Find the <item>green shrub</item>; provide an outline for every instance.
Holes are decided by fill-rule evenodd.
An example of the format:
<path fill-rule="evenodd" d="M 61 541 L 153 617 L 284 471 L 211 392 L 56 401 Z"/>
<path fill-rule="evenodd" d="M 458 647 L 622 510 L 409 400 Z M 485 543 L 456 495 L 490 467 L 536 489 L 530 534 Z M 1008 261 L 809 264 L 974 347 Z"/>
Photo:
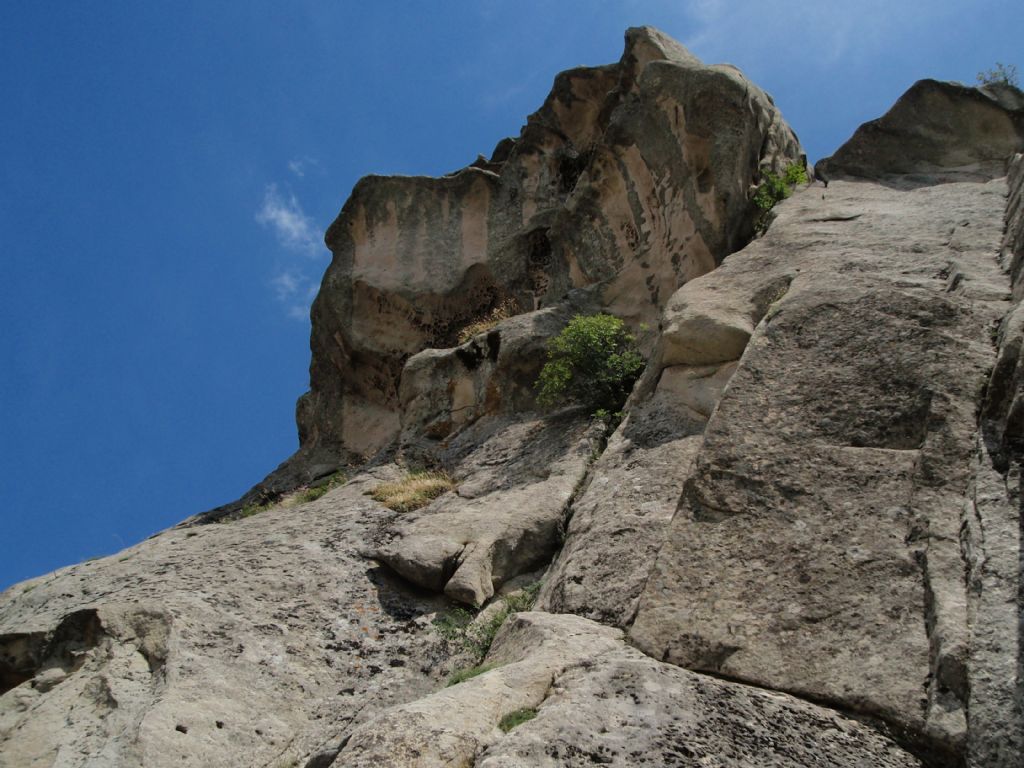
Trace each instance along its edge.
<path fill-rule="evenodd" d="M 1018 71 L 1015 65 L 1006 65 L 998 61 L 994 68 L 986 71 L 979 72 L 976 79 L 979 85 L 984 85 L 1000 83 L 1010 85 L 1015 87 L 1019 87 Z"/>
<path fill-rule="evenodd" d="M 314 501 L 322 497 L 329 491 L 345 483 L 346 478 L 343 472 L 339 471 L 329 476 L 326 481 L 316 486 L 310 487 L 300 492 L 297 497 L 300 503 L 306 503 Z"/>
<path fill-rule="evenodd" d="M 474 623 L 474 614 L 465 608 L 459 607 L 452 608 L 433 622 L 435 629 L 442 637 L 469 652 L 477 663 L 486 656 L 498 631 L 512 613 L 528 611 L 532 609 L 542 584 L 539 580 L 515 594 L 502 598 L 502 607 L 484 622 Z"/>
<path fill-rule="evenodd" d="M 535 385 L 539 391 L 537 401 L 545 409 L 572 402 L 585 405 L 594 411 L 601 409 L 611 412 L 620 411 L 644 365 L 644 359 L 635 346 L 635 340 L 620 319 L 605 313 L 587 316 L 576 315 L 560 333 L 549 341 L 547 349 L 547 360 Z"/>
<path fill-rule="evenodd" d="M 504 716 L 499 722 L 499 728 L 506 733 L 518 726 L 535 718 L 537 714 L 537 710 L 533 708 L 524 708 L 514 711 Z"/>
<path fill-rule="evenodd" d="M 787 198 L 792 194 L 792 190 L 796 185 L 809 183 L 809 178 L 805 166 L 801 164 L 789 164 L 780 175 L 770 170 L 762 169 L 761 174 L 761 183 L 756 190 L 752 200 L 759 211 L 754 223 L 756 232 L 762 233 L 766 230 L 769 222 L 768 214 L 777 203 Z"/>
<path fill-rule="evenodd" d="M 275 502 L 253 502 L 244 506 L 237 514 L 237 518 L 242 519 L 250 517 L 265 511 L 273 507 Z"/>

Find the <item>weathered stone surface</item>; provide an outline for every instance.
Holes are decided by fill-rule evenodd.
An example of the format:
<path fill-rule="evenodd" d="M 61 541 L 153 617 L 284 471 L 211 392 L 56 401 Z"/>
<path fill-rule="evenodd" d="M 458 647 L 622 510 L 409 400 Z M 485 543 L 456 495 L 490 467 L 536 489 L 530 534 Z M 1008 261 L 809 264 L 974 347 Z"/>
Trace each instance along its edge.
<path fill-rule="evenodd" d="M 1024 250 L 1024 156 L 1016 155 L 1011 168 L 1002 261 L 1010 273 L 1017 303 L 1001 324 L 998 336 L 999 355 L 990 377 L 981 418 L 982 428 L 974 471 L 974 481 L 966 504 L 961 540 L 967 567 L 968 613 L 970 625 L 968 766 L 975 767 L 1009 768 L 1018 764 L 1024 751 L 1024 640 L 1021 629 L 1022 562 L 1021 553 L 1021 466 L 1024 453 L 1021 425 L 1021 393 L 1024 376 L 1021 350 L 1024 343 L 1024 314 L 1020 302 L 1022 277 L 1019 267 Z"/>
<path fill-rule="evenodd" d="M 565 300 L 552 307 L 518 315 L 454 348 L 425 350 L 411 357 L 403 370 L 399 393 L 401 424 L 400 448 L 403 459 L 411 463 L 430 463 L 446 452 L 446 446 L 457 433 L 482 417 L 532 412 L 537 409 L 535 384 L 546 358 L 546 342 L 562 329 L 575 314 L 593 314 L 601 308 L 590 291 L 572 291 Z"/>
<path fill-rule="evenodd" d="M 549 562 L 559 542 L 558 532 L 568 504 L 599 447 L 604 425 L 592 422 L 586 414 L 570 411 L 551 417 L 520 420 L 492 416 L 478 421 L 452 441 L 441 458 L 458 485 L 457 491 L 443 495 L 422 509 L 401 515 L 383 531 L 375 556 L 410 580 L 432 589 L 442 589 L 455 600 L 478 606 L 488 600 L 503 582 Z"/>
<path fill-rule="evenodd" d="M 458 330 L 502 301 L 513 297 L 523 311 L 551 306 L 573 287 L 601 285 L 603 305 L 634 323 L 656 322 L 665 301 L 680 284 L 709 270 L 751 235 L 750 190 L 762 165 L 778 167 L 801 158 L 799 145 L 768 96 L 731 67 L 705 65 L 655 29 L 629 29 L 620 63 L 561 73 L 543 107 L 531 116 L 519 137 L 501 142 L 490 159 L 440 179 L 412 177 L 368 177 L 359 182 L 325 238 L 334 255 L 312 312 L 310 392 L 303 396 L 297 410 L 301 447 L 297 456 L 268 479 L 266 487 L 276 487 L 301 474 L 306 465 L 357 460 L 380 450 L 400 433 L 401 374 L 406 358 L 426 348 L 453 346 Z"/>
<path fill-rule="evenodd" d="M 393 708 L 355 730 L 334 764 L 340 766 L 423 766 L 472 766 L 476 753 L 503 735 L 497 726 L 502 717 L 520 709 L 538 706 L 546 696 L 555 674 L 568 665 L 580 662 L 621 645 L 621 633 L 576 617 L 524 612 L 511 617 L 499 632 L 485 663 L 498 665 L 495 669 L 406 705 Z"/>
<path fill-rule="evenodd" d="M 376 479 L 364 476 L 312 503 L 295 508 L 278 508 L 227 524 L 168 531 L 112 557 L 87 562 L 11 588 L 0 596 L 0 766 L 241 766 L 291 764 L 332 743 L 354 723 L 376 711 L 434 690 L 442 677 L 449 652 L 430 624 L 446 600 L 410 593 L 398 580 L 357 552 L 392 515 L 363 495 Z"/>
<path fill-rule="evenodd" d="M 632 620 L 651 565 L 665 534 L 664 529 L 674 515 L 681 485 L 690 472 L 692 460 L 698 450 L 706 418 L 662 391 L 630 408 L 629 412 L 592 468 L 590 481 L 574 502 L 566 542 L 547 575 L 537 603 L 539 609 L 560 613 L 572 613 L 619 626 L 627 626 Z"/>
<path fill-rule="evenodd" d="M 662 363 L 700 363 L 737 356 L 733 339 L 753 334 L 705 430 L 703 443 L 643 595 L 631 636 L 641 649 L 660 659 L 884 717 L 940 751 L 955 753 L 962 747 L 965 727 L 967 631 L 966 598 L 958 546 L 961 512 L 970 480 L 976 412 L 993 354 L 989 329 L 1005 310 L 1009 291 L 994 256 L 999 241 L 1005 181 L 982 184 L 951 184 L 904 191 L 868 182 L 831 184 L 825 199 L 811 189 L 783 204 L 768 235 L 727 260 L 717 271 L 680 289 L 666 313 Z M 675 344 L 670 336 L 707 327 L 737 329 L 736 334 L 712 334 Z"/>
<path fill-rule="evenodd" d="M 860 126 L 851 138 L 832 156 L 819 161 L 815 167 L 816 174 L 827 178 L 860 177 L 875 179 L 887 176 L 910 175 L 913 183 L 915 175 L 935 176 L 920 180 L 926 183 L 949 180 L 986 179 L 1005 174 L 1007 158 L 1024 149 L 1024 94 L 1013 86 L 994 84 L 978 88 L 927 79 L 915 83 L 884 116 Z"/>
<path fill-rule="evenodd" d="M 659 32 L 631 29 L 619 64 L 564 72 L 522 133 L 463 171 L 440 179 L 368 178 L 360 183 L 327 236 L 335 254 L 314 314 L 312 390 L 300 403 L 301 452 L 246 498 L 272 498 L 376 452 L 375 466 L 313 503 L 284 505 L 224 525 L 174 529 L 115 556 L 61 570 L 0 594 L 0 765 L 535 766 L 618 765 L 1019 767 L 1024 744 L 1024 644 L 1021 627 L 1021 466 L 1024 461 L 1024 157 L 1004 158 L 1020 145 L 1023 94 L 1010 88 L 970 89 L 925 80 L 819 167 L 834 183 L 802 191 L 779 206 L 766 236 L 717 264 L 750 236 L 750 191 L 759 167 L 798 159 L 799 147 L 768 99 L 730 67 L 707 67 Z M 545 343 L 576 312 L 613 311 L 636 325 L 665 309 L 662 324 L 644 340 L 651 359 L 613 435 L 578 410 L 536 414 L 533 387 Z M 539 575 L 558 547 L 568 513 L 568 532 L 533 611 L 508 619 L 485 660 L 496 668 L 444 690 L 442 677 L 473 655 L 429 626 L 450 601 L 415 584 L 476 606 Z M 443 466 L 459 485 L 420 511 L 399 516 L 366 497 L 372 487 L 405 471 L 393 461 Z M 524 311 L 464 344 L 450 348 L 461 325 L 508 296 Z M 501 717 L 526 707 L 537 716 L 505 734 Z M 495 601 L 475 617 L 481 627 L 502 610 Z"/>
<path fill-rule="evenodd" d="M 916 759 L 870 727 L 794 698 L 705 677 L 648 658 L 623 643 L 621 633 L 575 616 L 525 613 L 512 616 L 499 633 L 487 661 L 499 666 L 468 681 L 389 711 L 356 729 L 334 764 L 349 766 L 487 766 L 682 765 L 753 766 L 920 766 Z M 537 709 L 536 717 L 505 735 L 496 727 L 503 716 L 522 708 Z"/>

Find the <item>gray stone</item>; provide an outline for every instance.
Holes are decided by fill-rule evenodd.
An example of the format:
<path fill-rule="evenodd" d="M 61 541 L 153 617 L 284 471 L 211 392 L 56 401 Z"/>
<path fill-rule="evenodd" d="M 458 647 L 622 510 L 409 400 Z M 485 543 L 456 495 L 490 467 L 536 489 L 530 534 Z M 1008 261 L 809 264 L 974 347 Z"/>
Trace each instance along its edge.
<path fill-rule="evenodd" d="M 819 161 L 815 167 L 816 174 L 829 178 L 858 177 L 873 179 L 906 175 L 909 183 L 931 183 L 950 180 L 983 180 L 1005 175 L 1007 158 L 1024 149 L 1024 96 L 1019 89 L 1006 85 L 992 85 L 976 88 L 956 83 L 925 79 L 914 84 L 883 117 L 861 125 L 851 138 L 832 156 Z"/>
<path fill-rule="evenodd" d="M 522 312 L 549 307 L 574 288 L 600 285 L 602 304 L 637 327 L 641 322 L 656 323 L 665 301 L 680 284 L 708 271 L 752 234 L 749 192 L 761 165 L 778 168 L 801 159 L 799 144 L 768 96 L 730 66 L 706 66 L 656 29 L 629 29 L 621 62 L 609 66 L 573 69 L 557 76 L 550 95 L 516 139 L 503 141 L 490 159 L 441 178 L 371 176 L 360 181 L 325 237 L 334 256 L 312 310 L 310 391 L 298 402 L 300 451 L 262 484 L 267 489 L 286 487 L 312 462 L 356 463 L 390 445 L 400 432 L 401 378 L 406 358 L 428 348 L 454 347 L 459 330 L 507 298 L 516 300 Z"/>
<path fill-rule="evenodd" d="M 666 336 L 722 326 L 752 335 L 707 425 L 699 453 L 645 589 L 630 637 L 656 658 L 885 718 L 938 753 L 955 754 L 962 750 L 965 730 L 967 631 L 966 596 L 957 542 L 974 447 L 975 415 L 994 354 L 988 330 L 1007 307 L 1008 289 L 994 256 L 1001 234 L 1001 205 L 1005 182 L 950 184 L 901 192 L 878 184 L 833 182 L 825 201 L 810 189 L 783 203 L 767 236 L 727 260 L 717 271 L 682 288 L 666 310 Z M 663 338 L 663 362 L 690 364 L 734 358 L 733 336 L 711 333 L 679 345 Z M 961 275 L 951 291 L 948 276 Z"/>
<path fill-rule="evenodd" d="M 357 768 L 361 766 L 440 766 L 493 768 L 519 766 L 649 765 L 784 766 L 919 766 L 921 762 L 869 726 L 793 697 L 705 677 L 650 659 L 625 644 L 619 631 L 574 616 L 524 612 L 509 619 L 496 638 L 486 662 L 497 665 L 488 672 L 404 706 L 395 707 L 357 728 L 333 764 Z M 505 734 L 497 726 L 504 716 L 521 709 L 535 709 L 537 717 Z"/>
<path fill-rule="evenodd" d="M 567 507 L 598 449 L 604 428 L 586 415 L 569 411 L 549 418 L 517 419 L 487 416 L 461 432 L 447 448 L 445 464 L 458 485 L 456 492 L 443 495 L 422 509 L 400 515 L 384 529 L 374 555 L 406 578 L 431 589 L 442 589 L 452 598 L 478 607 L 488 600 L 502 583 L 549 562 L 559 542 L 559 532 Z"/>
<path fill-rule="evenodd" d="M 440 598 L 414 594 L 382 568 L 358 552 L 392 516 L 363 494 L 384 475 L 359 477 L 314 502 L 295 507 L 279 506 L 235 522 L 164 532 L 117 555 L 77 565 L 6 590 L 0 598 L 0 766 L 240 766 L 292 764 L 375 712 L 434 690 L 456 659 L 430 623 L 448 604 Z"/>

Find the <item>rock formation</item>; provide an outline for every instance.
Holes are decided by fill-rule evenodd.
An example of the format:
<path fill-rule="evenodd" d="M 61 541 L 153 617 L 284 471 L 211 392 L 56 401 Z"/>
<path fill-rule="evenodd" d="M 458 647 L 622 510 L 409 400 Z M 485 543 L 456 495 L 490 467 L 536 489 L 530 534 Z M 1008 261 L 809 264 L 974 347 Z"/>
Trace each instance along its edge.
<path fill-rule="evenodd" d="M 752 197 L 765 174 L 803 163 L 799 145 L 768 97 L 729 66 L 707 67 L 655 29 L 629 30 L 619 64 L 564 72 L 518 138 L 501 141 L 491 157 L 442 179 L 368 177 L 359 183 L 326 237 L 334 255 L 313 311 L 311 390 L 299 403 L 300 451 L 248 496 L 122 552 L 14 586 L 0 596 L 0 766 L 175 765 L 300 766 L 902 766 L 1012 768 L 1024 755 L 1020 465 L 1024 456 L 1024 269 L 1024 95 L 1014 89 L 922 81 L 817 167 L 831 184 L 801 189 L 760 220 Z M 546 343 L 575 315 L 601 311 L 619 315 L 638 332 L 649 361 L 614 430 L 579 406 L 543 413 L 533 398 Z M 455 487 L 413 511 L 393 512 L 368 494 L 420 465 L 445 470 Z M 508 300 L 519 312 L 458 342 L 461 329 Z"/>

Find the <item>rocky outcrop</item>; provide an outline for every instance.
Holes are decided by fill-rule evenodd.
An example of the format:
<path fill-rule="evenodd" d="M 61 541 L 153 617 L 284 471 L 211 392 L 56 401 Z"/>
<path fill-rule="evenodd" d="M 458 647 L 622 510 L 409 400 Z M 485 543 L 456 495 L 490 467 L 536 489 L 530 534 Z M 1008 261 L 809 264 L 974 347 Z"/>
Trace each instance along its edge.
<path fill-rule="evenodd" d="M 371 455 L 390 443 L 400 432 L 403 367 L 409 357 L 425 348 L 451 347 L 460 329 L 501 302 L 513 298 L 523 312 L 553 305 L 574 287 L 600 286 L 601 304 L 635 323 L 656 323 L 665 301 L 680 284 L 708 271 L 752 235 L 750 193 L 762 166 L 778 167 L 800 159 L 799 145 L 767 95 L 729 66 L 707 66 L 656 30 L 643 28 L 628 30 L 624 55 L 618 64 L 562 72 L 542 108 L 529 118 L 519 137 L 501 142 L 490 158 L 444 178 L 369 177 L 359 182 L 325 238 L 334 255 L 313 308 L 311 387 L 297 408 L 302 448 L 295 462 L 307 464 Z"/>
<path fill-rule="evenodd" d="M 442 590 L 456 600 L 478 607 L 494 595 L 497 588 L 508 580 L 547 564 L 556 550 L 565 512 L 598 449 L 604 428 L 576 410 L 545 419 L 510 420 L 496 417 L 480 420 L 449 445 L 445 457 L 458 486 L 455 492 L 444 495 L 420 510 L 402 515 L 384 529 L 373 555 L 410 580 L 430 589 Z"/>
<path fill-rule="evenodd" d="M 313 503 L 291 508 L 280 506 L 232 523 L 168 531 L 114 556 L 77 565 L 9 589 L 0 600 L 0 766 L 220 766 L 291 765 L 337 743 L 337 737 L 369 713 L 435 690 L 450 664 L 460 663 L 430 623 L 446 605 L 444 598 L 412 593 L 395 577 L 359 554 L 394 514 L 367 498 L 364 492 L 389 474 L 380 469 L 376 476 L 361 476 Z"/>
<path fill-rule="evenodd" d="M 1006 309 L 1007 286 L 993 254 L 1001 235 L 1003 180 L 985 184 L 949 184 L 900 193 L 878 184 L 833 182 L 825 201 L 815 194 L 800 195 L 781 210 L 767 237 L 731 258 L 716 272 L 681 289 L 667 311 L 667 333 L 707 325 L 723 329 L 713 350 L 696 343 L 666 344 L 661 364 L 704 365 L 715 350 L 740 361 L 715 408 L 640 603 L 631 635 L 640 648 L 660 659 L 885 718 L 954 754 L 961 749 L 966 727 L 967 615 L 958 533 L 971 476 L 976 414 L 994 353 L 989 332 Z M 872 244 L 890 241 L 897 227 L 906 246 L 896 253 Z M 952 232 L 947 211 L 958 211 Z"/>
<path fill-rule="evenodd" d="M 827 178 L 847 177 L 875 179 L 896 176 L 907 176 L 906 182 L 929 184 L 950 180 L 980 180 L 1004 175 L 1007 159 L 1024 147 L 1024 97 L 1019 89 L 1005 83 L 995 83 L 976 88 L 960 84 L 925 79 L 915 83 L 884 116 L 860 126 L 851 138 L 832 156 L 819 161 L 815 167 L 817 176 Z"/>

